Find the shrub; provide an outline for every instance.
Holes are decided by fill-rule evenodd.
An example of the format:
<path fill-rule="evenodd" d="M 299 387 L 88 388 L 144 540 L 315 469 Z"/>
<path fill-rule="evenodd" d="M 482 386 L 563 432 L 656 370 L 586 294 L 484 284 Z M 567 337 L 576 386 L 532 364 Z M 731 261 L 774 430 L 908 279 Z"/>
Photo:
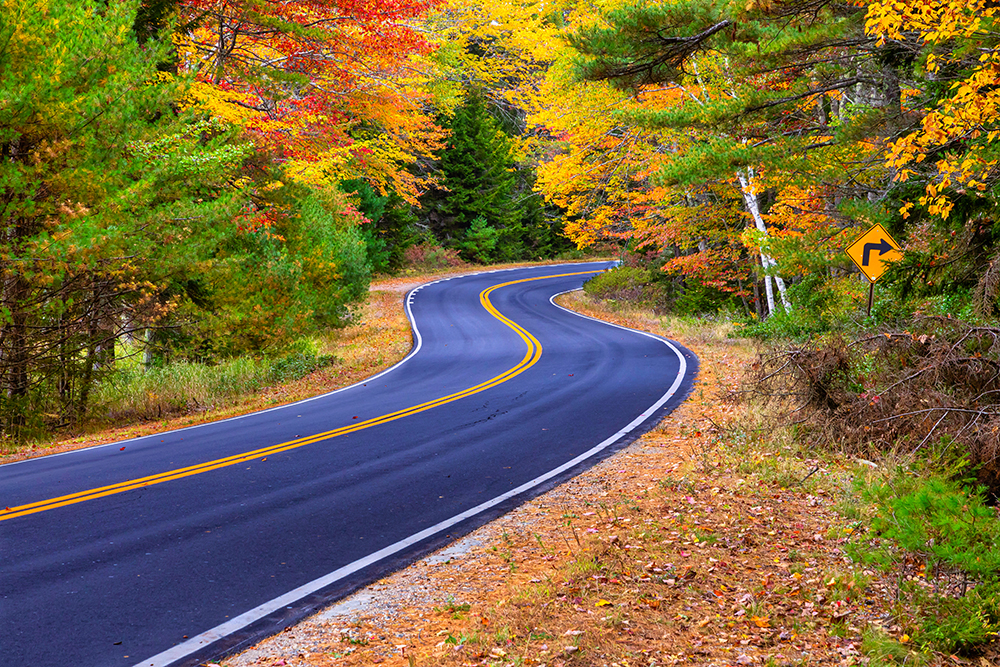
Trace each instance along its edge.
<path fill-rule="evenodd" d="M 856 561 L 877 566 L 885 572 L 892 572 L 901 583 L 896 595 L 913 610 L 913 639 L 923 647 L 946 652 L 969 652 L 997 637 L 1000 625 L 1000 523 L 994 510 L 985 504 L 982 488 L 969 489 L 960 482 L 938 473 L 919 478 L 908 474 L 897 474 L 891 480 L 873 483 L 858 482 L 859 493 L 873 507 L 869 525 L 873 539 L 848 545 L 847 552 Z"/>
<path fill-rule="evenodd" d="M 460 252 L 468 259 L 478 263 L 485 264 L 496 259 L 497 244 L 500 237 L 500 231 L 489 225 L 483 216 L 478 216 L 472 222 L 463 239 L 459 244 Z"/>
<path fill-rule="evenodd" d="M 982 646 L 995 640 L 1000 630 L 1000 582 L 993 581 L 978 585 L 962 597 L 917 595 L 918 607 L 923 612 L 918 616 L 919 626 L 914 635 L 915 641 L 920 644 L 947 653 L 975 654 Z"/>
<path fill-rule="evenodd" d="M 408 267 L 418 270 L 433 270 L 465 266 L 465 262 L 460 258 L 456 250 L 444 248 L 435 244 L 426 242 L 408 247 L 404 252 L 405 262 Z"/>
<path fill-rule="evenodd" d="M 915 555 L 923 565 L 929 578 L 933 578 L 944 592 L 964 595 L 972 582 L 995 580 L 1000 574 L 1000 524 L 993 509 L 984 504 L 983 488 L 966 489 L 960 483 L 939 474 L 919 478 L 903 474 L 884 482 L 871 484 L 858 482 L 861 497 L 876 509 L 870 520 L 871 530 L 882 539 L 863 550 L 853 547 L 850 554 L 857 560 L 887 568 L 895 567 L 909 555 Z"/>
<path fill-rule="evenodd" d="M 793 419 L 814 443 L 827 444 L 864 456 L 873 452 L 904 451 L 926 451 L 945 438 L 954 457 L 967 457 L 980 483 L 986 486 L 992 498 L 1000 497 L 1000 443 L 996 435 L 1000 419 L 1000 328 L 969 325 L 943 318 L 921 318 L 910 322 L 907 328 L 869 332 L 851 342 L 838 335 L 765 353 L 750 369 L 747 388 L 778 412 L 794 410 Z"/>
<path fill-rule="evenodd" d="M 834 280 L 818 273 L 805 276 L 801 281 L 788 287 L 788 294 L 794 308 L 789 312 L 779 309 L 765 320 L 750 325 L 741 330 L 740 335 L 761 340 L 788 339 L 800 341 L 807 340 L 825 332 L 850 330 L 856 327 L 860 312 L 859 305 L 867 299 L 865 287 L 854 275 Z"/>
<path fill-rule="evenodd" d="M 584 284 L 584 291 L 590 296 L 601 299 L 632 301 L 642 301 L 644 289 L 651 281 L 650 271 L 637 267 L 621 266 L 600 274 L 591 279 Z"/>

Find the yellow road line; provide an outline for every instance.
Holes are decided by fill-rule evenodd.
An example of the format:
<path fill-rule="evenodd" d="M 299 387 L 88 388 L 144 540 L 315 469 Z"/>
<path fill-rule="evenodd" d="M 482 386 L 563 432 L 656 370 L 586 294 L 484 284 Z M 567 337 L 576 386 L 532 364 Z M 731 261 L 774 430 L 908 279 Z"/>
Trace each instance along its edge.
<path fill-rule="evenodd" d="M 422 412 L 480 392 L 502 383 L 520 374 L 535 364 L 541 356 L 542 347 L 538 340 L 519 325 L 503 315 L 491 303 L 489 296 L 495 290 L 506 286 L 543 279 L 581 275 L 594 272 L 587 271 L 524 279 L 499 284 L 480 292 L 480 302 L 489 313 L 515 331 L 527 345 L 527 352 L 518 365 L 495 377 L 475 386 L 453 394 L 348 426 L 247 452 L 149 476 L 18 506 L 0 509 L 0 521 L 28 515 L 90 500 L 187 477 L 234 465 L 319 442 Z"/>

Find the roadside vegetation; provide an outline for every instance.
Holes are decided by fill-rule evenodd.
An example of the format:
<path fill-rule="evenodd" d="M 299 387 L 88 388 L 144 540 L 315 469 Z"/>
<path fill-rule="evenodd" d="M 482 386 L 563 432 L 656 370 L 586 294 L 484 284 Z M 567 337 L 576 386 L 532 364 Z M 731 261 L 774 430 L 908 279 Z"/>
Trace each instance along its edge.
<path fill-rule="evenodd" d="M 825 489 L 838 515 L 826 535 L 837 536 L 846 571 L 828 580 L 850 582 L 845 604 L 861 601 L 868 611 L 831 612 L 831 629 L 859 637 L 857 660 L 872 665 L 968 663 L 995 664 L 1000 620 L 1000 517 L 997 510 L 1000 487 L 998 466 L 1000 353 L 996 323 L 977 306 L 975 293 L 960 289 L 913 290 L 907 264 L 891 268 L 887 280 L 877 286 L 875 306 L 869 315 L 861 289 L 833 289 L 828 281 L 802 281 L 813 290 L 796 299 L 797 309 L 759 321 L 745 310 L 719 301 L 702 322 L 725 321 L 733 327 L 729 336 L 754 342 L 756 351 L 741 373 L 740 383 L 722 396 L 740 406 L 738 420 L 716 420 L 717 437 L 701 473 L 711 479 L 717 469 L 752 474 L 770 489 Z M 663 313 L 683 311 L 685 303 L 673 297 L 671 281 L 633 261 L 588 283 L 584 290 L 614 312 L 639 306 Z"/>
<path fill-rule="evenodd" d="M 350 324 L 313 338 L 302 339 L 281 356 L 245 355 L 213 363 L 184 362 L 147 366 L 140 355 L 120 355 L 115 371 L 97 384 L 89 417 L 65 429 L 55 429 L 47 435 L 21 441 L 3 440 L 0 462 L 52 453 L 217 420 L 306 398 L 357 382 L 386 368 L 403 358 L 411 348 L 411 327 L 402 308 L 402 299 L 410 288 L 446 272 L 468 268 L 464 262 L 440 263 L 433 261 L 403 270 L 410 276 L 376 279 L 364 301 L 357 306 Z"/>
<path fill-rule="evenodd" d="M 341 387 L 386 367 L 406 353 L 410 334 L 392 286 L 474 266 L 612 255 L 622 264 L 590 282 L 576 307 L 681 339 L 705 355 L 738 356 L 739 373 L 703 390 L 715 401 L 689 423 L 659 430 L 687 454 L 643 491 L 595 501 L 560 525 L 565 551 L 538 541 L 551 570 L 495 608 L 453 610 L 472 625 L 446 634 L 442 646 L 406 657 L 450 664 L 946 664 L 996 664 L 1000 623 L 1000 325 L 1000 35 L 996 2 L 862 0 L 857 2 L 485 2 L 481 0 L 333 1 L 99 0 L 0 0 L 0 452 L 6 460 L 220 418 Z M 869 284 L 842 250 L 876 222 L 892 233 L 903 252 L 879 280 L 868 309 Z"/>
<path fill-rule="evenodd" d="M 829 527 L 815 532 L 813 546 L 836 544 L 843 570 L 807 577 L 809 540 L 775 559 L 794 578 L 776 589 L 786 600 L 757 615 L 758 630 L 774 625 L 774 615 L 783 616 L 778 637 L 801 634 L 803 617 L 793 611 L 810 598 L 810 614 L 828 605 L 819 626 L 835 636 L 855 638 L 856 655 L 843 655 L 839 664 L 996 664 L 1000 629 L 1000 539 L 997 396 L 1000 361 L 996 327 L 973 315 L 971 323 L 935 310 L 938 299 L 892 297 L 892 315 L 865 316 L 860 298 L 834 322 L 821 322 L 815 312 L 809 337 L 776 318 L 759 325 L 747 317 L 727 316 L 730 337 L 755 341 L 755 350 L 736 383 L 718 395 L 737 409 L 711 419 L 712 443 L 697 457 L 696 486 L 726 488 L 718 480 L 751 477 L 764 485 L 754 496 L 802 493 L 830 500 Z M 616 289 L 610 312 L 649 304 L 649 291 Z M 797 522 L 789 516 L 767 540 L 787 547 Z M 622 283 L 607 273 L 584 287 L 591 294 Z M 954 297 L 946 307 L 971 313 L 971 303 Z M 745 627 L 752 628 L 755 609 L 746 607 Z M 718 314 L 701 320 L 702 326 L 717 326 Z M 811 664 L 807 655 L 791 661 L 786 664 Z M 802 581 L 822 584 L 810 593 Z"/>

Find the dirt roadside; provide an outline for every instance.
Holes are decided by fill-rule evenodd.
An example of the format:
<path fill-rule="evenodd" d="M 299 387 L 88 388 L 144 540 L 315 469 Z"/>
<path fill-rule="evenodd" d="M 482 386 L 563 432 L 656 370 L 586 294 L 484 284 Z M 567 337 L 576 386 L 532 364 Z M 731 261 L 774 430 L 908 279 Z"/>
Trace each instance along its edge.
<path fill-rule="evenodd" d="M 745 448 L 734 454 L 730 425 L 743 414 L 722 400 L 753 355 L 748 345 L 703 330 L 669 331 L 655 315 L 610 313 L 578 294 L 567 296 L 570 308 L 678 340 L 698 354 L 702 368 L 691 397 L 657 427 L 630 446 L 572 480 L 474 532 L 456 544 L 366 588 L 350 598 L 221 663 L 228 667 L 414 665 L 569 666 L 700 665 L 718 667 L 745 665 L 867 665 L 861 651 L 864 631 L 873 629 L 906 642 L 905 631 L 888 612 L 892 596 L 888 584 L 867 573 L 853 571 L 842 550 L 851 530 L 833 508 L 843 473 L 816 459 L 777 464 L 773 453 Z M 996 657 L 929 656 L 930 663 L 992 666 Z"/>

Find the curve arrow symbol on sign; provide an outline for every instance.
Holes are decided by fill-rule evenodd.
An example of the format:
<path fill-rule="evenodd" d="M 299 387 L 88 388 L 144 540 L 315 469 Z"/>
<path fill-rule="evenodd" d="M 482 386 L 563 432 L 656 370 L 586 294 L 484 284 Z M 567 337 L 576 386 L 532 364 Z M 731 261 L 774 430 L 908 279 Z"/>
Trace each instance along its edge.
<path fill-rule="evenodd" d="M 864 275 L 873 283 L 880 278 L 892 262 L 900 260 L 903 256 L 900 247 L 885 228 L 880 224 L 876 223 L 862 235 L 854 240 L 845 250 L 850 258 Z"/>
<path fill-rule="evenodd" d="M 877 250 L 879 256 L 880 256 L 894 249 L 893 245 L 887 240 L 883 238 L 878 244 L 874 243 L 866 243 L 863 247 L 863 251 L 862 266 L 869 266 L 870 252 Z"/>

